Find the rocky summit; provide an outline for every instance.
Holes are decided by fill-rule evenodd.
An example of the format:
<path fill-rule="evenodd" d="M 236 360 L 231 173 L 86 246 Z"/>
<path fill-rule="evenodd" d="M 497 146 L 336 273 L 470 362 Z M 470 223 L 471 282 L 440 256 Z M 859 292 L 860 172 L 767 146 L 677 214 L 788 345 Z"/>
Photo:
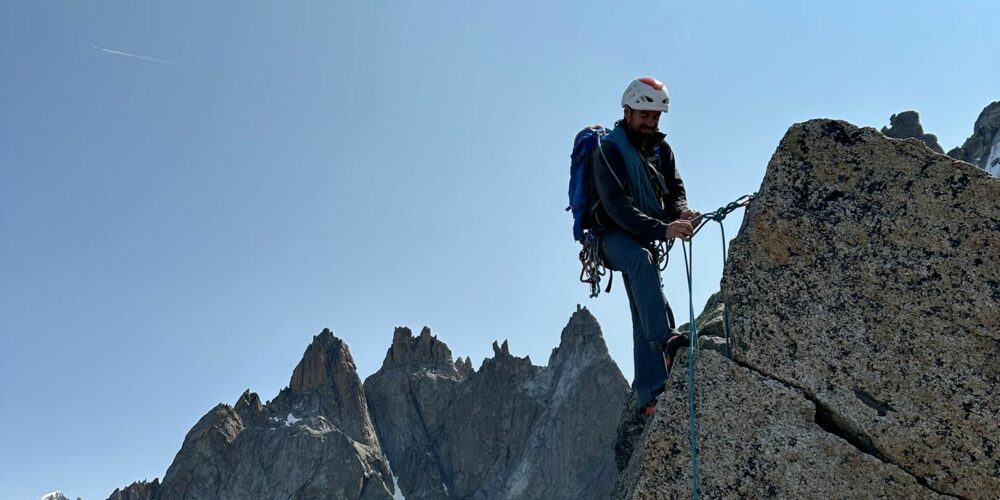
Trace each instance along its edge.
<path fill-rule="evenodd" d="M 426 329 L 414 337 L 408 329 L 397 329 L 382 368 L 365 381 L 365 389 L 382 445 L 398 478 L 400 489 L 407 499 L 468 498 L 544 498 L 557 499 L 608 498 L 617 477 L 611 449 L 618 413 L 630 389 L 609 355 L 599 325 L 589 311 L 582 307 L 571 317 L 546 367 L 534 366 L 529 358 L 511 355 L 507 342 L 493 345 L 495 357 L 486 359 L 479 370 L 472 370 L 468 360 L 452 364 L 450 351 Z"/>
<path fill-rule="evenodd" d="M 949 156 L 975 165 L 995 176 L 1000 176 L 1000 101 L 996 101 L 987 106 L 981 113 L 974 124 L 973 134 L 959 147 L 955 148 L 948 152 Z"/>
<path fill-rule="evenodd" d="M 392 476 L 377 440 L 354 363 L 347 346 L 327 329 L 314 338 L 294 372 L 289 385 L 270 403 L 263 405 L 256 394 L 246 391 L 234 406 L 220 404 L 207 413 L 188 433 L 178 453 L 161 482 L 137 483 L 113 493 L 110 498 L 127 500 L 287 498 L 304 499 L 323 499 L 334 498 L 393 499 Z"/>
<path fill-rule="evenodd" d="M 974 166 L 933 152 L 917 141 L 890 139 L 870 128 L 858 128 L 842 121 L 816 120 L 791 126 L 772 158 L 761 187 L 732 246 L 723 280 L 730 306 L 734 361 L 704 349 L 697 353 L 695 386 L 698 488 L 706 498 L 760 497 L 935 497 L 994 498 L 1000 489 L 1000 393 L 1000 260 L 1000 182 Z M 616 498 L 671 498 L 689 496 L 692 490 L 686 376 L 673 377 L 651 423 L 620 434 L 629 458 L 615 494 Z M 626 438 L 642 433 L 630 447 Z"/>

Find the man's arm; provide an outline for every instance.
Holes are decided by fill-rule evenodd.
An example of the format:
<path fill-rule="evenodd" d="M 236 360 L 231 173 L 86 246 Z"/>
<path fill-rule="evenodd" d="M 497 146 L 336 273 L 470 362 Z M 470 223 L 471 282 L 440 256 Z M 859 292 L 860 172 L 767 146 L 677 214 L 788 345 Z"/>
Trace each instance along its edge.
<path fill-rule="evenodd" d="M 590 158 L 595 187 L 602 205 L 614 222 L 631 235 L 646 243 L 664 239 L 667 228 L 667 224 L 646 214 L 637 208 L 635 201 L 623 190 L 623 184 L 628 177 L 623 158 L 614 146 L 604 142 L 601 147 L 592 152 Z"/>

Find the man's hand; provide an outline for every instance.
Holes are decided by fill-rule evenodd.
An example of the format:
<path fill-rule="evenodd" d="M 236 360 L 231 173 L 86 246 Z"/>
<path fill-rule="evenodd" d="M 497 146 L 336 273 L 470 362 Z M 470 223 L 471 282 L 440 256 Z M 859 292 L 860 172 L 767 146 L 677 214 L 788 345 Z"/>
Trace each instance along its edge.
<path fill-rule="evenodd" d="M 679 237 L 684 240 L 689 240 L 693 232 L 693 228 L 688 220 L 679 219 L 668 224 L 665 234 L 665 239 L 671 239 Z"/>
<path fill-rule="evenodd" d="M 699 212 L 688 209 L 686 209 L 679 215 L 679 220 L 684 220 L 690 222 L 692 226 L 695 232 L 698 228 L 704 221 L 703 219 L 700 219 L 701 215 Z"/>
<path fill-rule="evenodd" d="M 694 219 L 700 215 L 698 212 L 688 209 L 683 211 L 680 215 L 679 219 L 689 221 Z"/>

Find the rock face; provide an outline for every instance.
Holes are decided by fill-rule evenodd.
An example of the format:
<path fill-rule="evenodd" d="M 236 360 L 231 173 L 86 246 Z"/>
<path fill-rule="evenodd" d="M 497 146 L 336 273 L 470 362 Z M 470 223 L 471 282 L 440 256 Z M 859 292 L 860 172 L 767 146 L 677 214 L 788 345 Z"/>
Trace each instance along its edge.
<path fill-rule="evenodd" d="M 384 449 L 398 477 L 401 491 L 407 499 L 452 498 L 607 498 L 617 477 L 611 450 L 618 413 L 630 389 L 608 354 L 599 325 L 587 309 L 578 309 L 563 330 L 559 347 L 553 351 L 547 367 L 532 366 L 530 358 L 511 356 L 507 342 L 494 346 L 494 357 L 486 360 L 477 372 L 468 360 L 452 364 L 450 351 L 426 329 L 414 338 L 408 329 L 398 329 L 382 368 L 365 381 L 365 390 Z"/>
<path fill-rule="evenodd" d="M 938 141 L 937 137 L 933 134 L 925 134 L 919 119 L 919 114 L 915 111 L 906 111 L 890 116 L 890 126 L 881 128 L 881 132 L 888 137 L 899 139 L 914 138 L 920 140 L 937 153 L 943 154 L 944 152 Z"/>
<path fill-rule="evenodd" d="M 1000 407 L 1000 364 L 996 356 L 1000 342 L 1000 248 L 1000 182 L 969 165 L 934 154 L 911 142 L 887 140 L 870 129 L 859 129 L 843 122 L 817 120 L 791 127 L 771 160 L 762 188 L 749 210 L 746 226 L 734 242 L 727 270 L 737 360 L 797 387 L 829 409 L 831 419 L 867 449 L 906 470 L 937 491 L 969 497 L 1000 490 L 1000 428 L 995 423 Z"/>
<path fill-rule="evenodd" d="M 859 451 L 838 436 L 824 431 L 816 421 L 816 407 L 802 392 L 731 362 L 716 352 L 700 351 L 695 386 L 698 392 L 697 424 L 698 492 L 706 498 L 936 498 L 901 468 Z M 614 498 L 690 498 L 692 494 L 686 373 L 678 371 L 670 383 L 642 437 L 642 446 L 631 457 Z M 677 360 L 686 367 L 686 352 Z"/>
<path fill-rule="evenodd" d="M 159 486 L 132 485 L 123 492 L 116 491 L 111 498 L 174 499 L 210 499 L 279 498 L 314 499 L 338 498 L 389 499 L 394 495 L 391 474 L 378 444 L 352 357 L 346 345 L 327 329 L 314 338 L 294 372 L 289 385 L 269 404 L 263 406 L 257 394 L 246 391 L 234 406 L 220 404 L 203 417 L 187 435 L 181 448 Z"/>
<path fill-rule="evenodd" d="M 442 424 L 445 411 L 453 398 L 455 386 L 464 378 L 452 362 L 452 354 L 446 345 L 431 334 L 430 329 L 424 328 L 419 336 L 413 337 L 409 328 L 397 328 L 381 369 L 365 381 L 364 388 L 374 420 L 377 424 L 381 445 L 392 466 L 403 494 L 409 498 L 448 498 L 435 444 L 436 435 L 431 432 Z"/>
<path fill-rule="evenodd" d="M 712 294 L 708 299 L 705 307 L 695 320 L 700 348 L 713 350 L 728 355 L 724 328 L 725 314 L 722 291 Z M 690 324 L 686 323 L 678 327 L 679 331 L 690 335 Z"/>
<path fill-rule="evenodd" d="M 989 104 L 981 113 L 975 123 L 972 137 L 968 138 L 962 146 L 955 148 L 948 152 L 949 156 L 975 165 L 995 176 L 1000 176 L 1000 101 Z"/>
<path fill-rule="evenodd" d="M 932 497 L 939 494 L 992 499 L 1000 489 L 1000 394 L 1000 260 L 1000 181 L 970 165 L 933 153 L 919 143 L 889 139 L 873 129 L 860 129 L 841 121 L 817 120 L 791 126 L 769 164 L 767 174 L 732 247 L 725 275 L 731 316 L 734 362 L 702 349 L 696 367 L 698 461 L 701 492 L 707 497 Z M 619 498 L 667 498 L 690 495 L 686 371 L 678 369 L 636 446 L 615 495 Z"/>

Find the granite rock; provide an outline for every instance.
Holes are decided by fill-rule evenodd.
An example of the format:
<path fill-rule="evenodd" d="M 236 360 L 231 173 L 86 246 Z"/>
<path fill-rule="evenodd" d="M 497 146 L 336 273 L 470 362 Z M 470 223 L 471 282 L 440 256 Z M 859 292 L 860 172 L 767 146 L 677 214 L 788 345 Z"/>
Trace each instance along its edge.
<path fill-rule="evenodd" d="M 725 310 L 722 291 L 711 294 L 703 310 L 695 320 L 698 335 L 699 347 L 703 349 L 710 349 L 728 355 L 727 343 L 724 330 Z M 690 323 L 686 323 L 676 328 L 681 332 L 689 335 Z"/>
<path fill-rule="evenodd" d="M 696 427 L 698 493 L 705 498 L 936 498 L 936 494 L 922 486 L 902 469 L 858 450 L 839 436 L 824 429 L 817 419 L 820 414 L 816 405 L 800 391 L 735 363 L 712 351 L 700 351 L 696 368 Z M 612 499 L 660 499 L 691 498 L 692 492 L 687 375 L 672 376 L 625 469 Z M 687 365 L 688 355 L 685 350 L 678 358 L 681 368 Z"/>
<path fill-rule="evenodd" d="M 995 418 L 1000 412 L 1000 258 L 1000 181 L 972 166 L 932 152 L 919 143 L 887 139 L 872 128 L 857 128 L 843 121 L 815 120 L 791 126 L 772 158 L 760 190 L 732 247 L 725 273 L 733 330 L 735 360 L 802 392 L 825 410 L 827 422 L 867 453 L 901 468 L 936 492 L 978 499 L 1000 490 L 1000 429 Z"/>

